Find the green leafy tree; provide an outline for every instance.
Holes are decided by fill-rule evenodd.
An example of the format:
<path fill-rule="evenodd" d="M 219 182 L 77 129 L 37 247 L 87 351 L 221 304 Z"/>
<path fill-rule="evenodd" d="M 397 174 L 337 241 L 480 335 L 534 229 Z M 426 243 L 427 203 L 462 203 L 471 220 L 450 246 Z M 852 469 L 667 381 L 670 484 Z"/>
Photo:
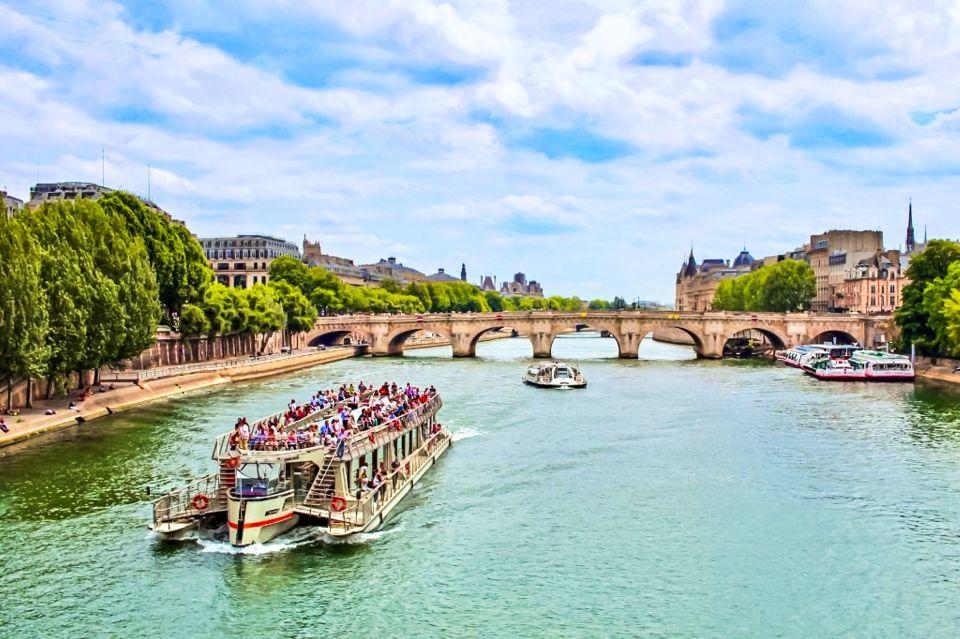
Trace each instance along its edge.
<path fill-rule="evenodd" d="M 269 287 L 273 292 L 274 296 L 282 305 L 286 318 L 286 328 L 291 331 L 298 332 L 308 331 L 313 327 L 318 314 L 316 309 L 302 292 L 291 284 L 282 280 L 270 282 Z"/>
<path fill-rule="evenodd" d="M 722 280 L 715 291 L 712 308 L 716 310 L 743 311 L 793 312 L 808 309 L 815 294 L 815 277 L 811 268 L 806 262 L 795 260 L 786 260 L 737 277 Z"/>
<path fill-rule="evenodd" d="M 0 280 L 3 284 L 0 288 L 0 377 L 5 378 L 7 389 L 7 406 L 11 405 L 12 384 L 16 380 L 41 376 L 46 371 L 50 348 L 46 339 L 49 329 L 48 312 L 41 275 L 41 249 L 22 221 L 19 213 L 10 218 L 0 214 Z"/>
<path fill-rule="evenodd" d="M 106 213 L 114 214 L 123 219 L 130 232 L 143 240 L 159 289 L 159 298 L 168 315 L 178 312 L 184 303 L 198 301 L 204 288 L 212 281 L 213 273 L 200 245 L 183 225 L 173 222 L 161 213 L 147 206 L 138 198 L 130 193 L 114 191 L 97 201 Z"/>
<path fill-rule="evenodd" d="M 211 325 L 204 311 L 199 305 L 189 304 L 183 304 L 180 315 L 180 333 L 187 335 L 199 335 L 211 333 Z"/>
<path fill-rule="evenodd" d="M 254 335 L 259 335 L 261 339 L 258 349 L 258 353 L 262 353 L 272 335 L 284 327 L 286 319 L 283 307 L 273 294 L 272 290 L 267 286 L 259 284 L 245 290 L 242 294 L 246 301 L 249 310 L 246 319 L 246 330 Z"/>
<path fill-rule="evenodd" d="M 937 310 L 936 305 L 925 301 L 926 288 L 936 280 L 946 276 L 951 265 L 960 260 L 960 243 L 944 240 L 931 240 L 923 251 L 913 257 L 906 272 L 910 282 L 902 291 L 902 303 L 895 313 L 895 319 L 900 331 L 897 347 L 903 349 L 907 348 L 913 343 L 919 353 L 931 355 L 938 354 L 938 338 L 935 327 L 931 325 L 931 312 Z"/>
<path fill-rule="evenodd" d="M 588 308 L 591 310 L 606 310 L 610 308 L 610 303 L 606 300 L 598 299 L 594 299 L 589 302 Z"/>
<path fill-rule="evenodd" d="M 960 290 L 955 289 L 950 292 L 950 297 L 944 300 L 942 311 L 944 319 L 945 349 L 952 357 L 960 356 Z"/>

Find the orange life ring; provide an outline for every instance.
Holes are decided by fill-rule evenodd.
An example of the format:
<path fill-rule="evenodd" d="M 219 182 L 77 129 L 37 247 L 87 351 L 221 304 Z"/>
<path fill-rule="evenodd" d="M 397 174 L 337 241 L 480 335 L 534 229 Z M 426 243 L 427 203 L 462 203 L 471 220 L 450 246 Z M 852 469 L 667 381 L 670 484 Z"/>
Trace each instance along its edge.
<path fill-rule="evenodd" d="M 371 444 L 376 444 L 376 438 L 374 434 L 372 433 L 371 432 L 368 436 L 368 439 Z"/>
<path fill-rule="evenodd" d="M 406 462 L 405 467 L 405 472 L 408 476 L 410 473 L 410 462 Z"/>
<path fill-rule="evenodd" d="M 194 496 L 191 501 L 191 505 L 197 510 L 206 510 L 210 503 L 210 499 L 204 494 L 201 493 Z"/>
<path fill-rule="evenodd" d="M 345 498 L 340 496 L 336 496 L 331 499 L 330 506 L 331 510 L 335 512 L 341 512 L 345 510 L 347 506 L 347 502 Z"/>
<path fill-rule="evenodd" d="M 228 468 L 235 469 L 240 465 L 240 457 L 239 456 L 235 457 L 230 457 L 226 462 L 225 466 Z"/>

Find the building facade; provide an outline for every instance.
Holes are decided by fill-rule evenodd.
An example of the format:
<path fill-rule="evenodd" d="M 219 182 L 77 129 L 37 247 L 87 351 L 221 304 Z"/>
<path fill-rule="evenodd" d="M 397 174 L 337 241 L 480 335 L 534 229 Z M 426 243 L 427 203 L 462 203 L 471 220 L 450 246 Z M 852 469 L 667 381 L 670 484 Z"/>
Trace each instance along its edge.
<path fill-rule="evenodd" d="M 870 257 L 859 261 L 853 268 L 847 271 L 845 279 L 837 289 L 835 306 L 839 309 L 867 314 L 878 313 L 890 313 L 899 307 L 902 301 L 902 289 L 909 281 L 903 275 L 901 268 L 901 255 L 899 250 L 879 251 Z"/>
<path fill-rule="evenodd" d="M 680 311 L 708 311 L 712 309 L 712 303 L 717 289 L 723 280 L 740 276 L 750 272 L 763 265 L 763 261 L 754 260 L 745 247 L 732 262 L 716 258 L 706 259 L 698 266 L 692 250 L 676 276 L 675 310 Z"/>
<path fill-rule="evenodd" d="M 12 217 L 15 212 L 24 205 L 24 202 L 18 198 L 11 196 L 5 191 L 0 190 L 0 199 L 2 199 L 3 213 L 8 218 Z"/>
<path fill-rule="evenodd" d="M 443 283 L 458 282 L 462 280 L 445 273 L 445 268 L 439 268 L 437 272 L 426 277 L 426 282 Z"/>
<path fill-rule="evenodd" d="M 519 272 L 514 274 L 513 280 L 509 282 L 501 282 L 500 291 L 501 296 L 534 297 L 543 298 L 543 291 L 541 285 L 535 280 L 527 281 L 526 274 Z"/>
<path fill-rule="evenodd" d="M 286 255 L 300 259 L 300 251 L 296 245 L 282 239 L 266 235 L 239 235 L 232 237 L 201 238 L 199 241 L 212 268 L 217 281 L 228 286 L 240 288 L 249 288 L 258 284 L 267 284 L 269 277 L 269 268 L 274 259 L 282 255 Z"/>
<path fill-rule="evenodd" d="M 324 268 L 337 276 L 347 284 L 357 286 L 372 285 L 373 283 L 364 271 L 351 260 L 346 258 L 323 254 L 319 242 L 310 242 L 304 235 L 303 245 L 302 261 L 309 266 L 314 266 Z"/>
<path fill-rule="evenodd" d="M 67 201 L 85 199 L 96 200 L 109 193 L 113 192 L 115 189 L 88 182 L 58 182 L 54 183 L 37 183 L 30 189 L 30 199 L 27 206 L 33 209 L 48 201 Z M 168 219 L 182 225 L 182 220 L 174 220 L 170 214 L 152 201 L 144 197 L 137 195 L 141 202 L 149 208 L 163 215 Z"/>
<path fill-rule="evenodd" d="M 848 273 L 858 265 L 862 260 L 866 260 L 883 251 L 883 235 L 880 231 L 831 230 L 825 233 L 811 236 L 806 253 L 808 262 L 816 278 L 816 293 L 811 306 L 814 311 L 823 312 L 842 308 L 842 298 L 838 297 Z"/>

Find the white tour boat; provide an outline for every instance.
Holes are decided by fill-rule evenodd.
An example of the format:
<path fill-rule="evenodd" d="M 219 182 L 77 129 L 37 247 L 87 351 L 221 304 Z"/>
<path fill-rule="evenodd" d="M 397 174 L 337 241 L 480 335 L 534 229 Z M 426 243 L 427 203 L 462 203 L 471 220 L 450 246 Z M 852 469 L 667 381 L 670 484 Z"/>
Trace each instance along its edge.
<path fill-rule="evenodd" d="M 909 357 L 884 352 L 859 350 L 846 359 L 840 358 L 820 357 L 805 364 L 804 371 L 817 379 L 832 381 L 910 381 L 914 379 L 914 369 Z"/>
<path fill-rule="evenodd" d="M 282 443 L 255 449 L 238 444 L 234 430 L 218 437 L 211 456 L 218 464 L 218 470 L 154 501 L 152 530 L 168 538 L 178 538 L 195 529 L 213 530 L 227 523 L 230 543 L 236 547 L 269 541 L 300 523 L 316 524 L 333 537 L 344 537 L 377 529 L 432 465 L 451 445 L 451 434 L 435 420 L 442 403 L 436 391 L 405 398 L 400 408 L 374 391 L 363 396 L 358 404 L 341 402 L 314 412 L 286 426 L 296 432 L 311 429 L 346 410 L 354 416 L 378 402 L 390 409 L 390 417 L 367 430 L 358 430 L 334 446 L 320 445 L 284 448 Z M 376 474 L 378 468 L 387 469 L 380 484 L 363 480 Z"/>
<path fill-rule="evenodd" d="M 527 384 L 538 387 L 545 388 L 573 389 L 586 387 L 587 383 L 586 379 L 578 369 L 565 363 L 552 362 L 544 364 L 534 365 L 529 367 L 523 377 L 523 381 Z"/>

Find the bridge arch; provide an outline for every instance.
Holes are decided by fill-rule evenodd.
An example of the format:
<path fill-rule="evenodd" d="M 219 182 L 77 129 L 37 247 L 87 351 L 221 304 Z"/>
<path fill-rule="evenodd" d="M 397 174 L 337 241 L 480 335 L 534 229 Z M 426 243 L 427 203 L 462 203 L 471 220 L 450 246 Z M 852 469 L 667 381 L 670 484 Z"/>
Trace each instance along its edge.
<path fill-rule="evenodd" d="M 780 350 L 786 347 L 787 341 L 774 331 L 768 328 L 753 326 L 742 327 L 727 336 L 722 347 L 724 356 L 731 354 L 738 356 L 744 356 L 743 352 L 737 352 L 736 342 L 741 339 L 745 345 L 748 340 L 758 338 L 768 343 L 773 350 Z M 749 355 L 753 355 L 754 351 L 751 348 Z"/>
<path fill-rule="evenodd" d="M 337 329 L 339 330 L 331 330 L 320 332 L 312 336 L 307 342 L 307 346 L 311 347 L 324 346 L 331 346 L 339 344 L 349 343 L 353 343 L 353 332 L 349 330 Z"/>
<path fill-rule="evenodd" d="M 556 344 L 557 338 L 564 336 L 574 335 L 581 332 L 590 332 L 597 333 L 602 339 L 612 339 L 616 345 L 616 349 L 611 357 L 621 357 L 626 347 L 626 341 L 616 326 L 612 326 L 608 323 L 600 321 L 591 322 L 588 317 L 572 322 L 566 326 L 562 326 L 554 332 L 550 339 L 550 356 L 553 357 L 553 349 Z M 632 356 L 636 356 L 635 352 Z"/>
<path fill-rule="evenodd" d="M 861 342 L 856 337 L 847 331 L 836 329 L 822 331 L 815 336 L 811 343 L 817 344 L 822 343 L 834 343 L 842 345 L 847 345 Z"/>
<path fill-rule="evenodd" d="M 488 333 L 505 329 L 511 329 L 513 337 L 526 337 L 533 349 L 533 340 L 527 335 L 508 323 L 497 323 L 491 325 L 485 326 L 467 335 L 461 343 L 463 344 L 463 351 L 461 352 L 455 349 L 455 356 L 476 356 L 476 350 L 482 336 Z"/>
<path fill-rule="evenodd" d="M 434 325 L 420 326 L 406 327 L 390 332 L 383 338 L 385 345 L 384 350 L 380 354 L 395 356 L 403 355 L 405 344 L 410 337 L 419 332 L 424 331 L 441 334 L 449 340 L 451 340 L 451 333 L 444 327 L 440 327 Z"/>

